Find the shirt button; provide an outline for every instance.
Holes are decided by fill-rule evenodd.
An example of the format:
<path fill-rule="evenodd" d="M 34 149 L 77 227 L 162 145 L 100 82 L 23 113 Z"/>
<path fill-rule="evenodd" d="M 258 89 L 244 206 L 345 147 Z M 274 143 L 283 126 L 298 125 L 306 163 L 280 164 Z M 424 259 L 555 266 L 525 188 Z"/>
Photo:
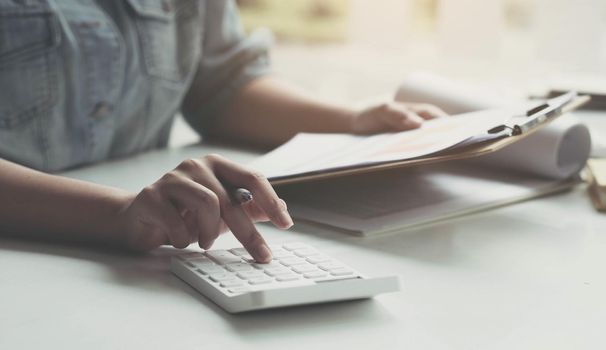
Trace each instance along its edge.
<path fill-rule="evenodd" d="M 101 22 L 97 21 L 82 21 L 77 24 L 82 28 L 97 28 L 101 26 Z"/>
<path fill-rule="evenodd" d="M 171 3 L 167 0 L 163 0 L 162 3 L 162 10 L 166 13 L 170 12 L 172 8 Z"/>
<path fill-rule="evenodd" d="M 101 118 L 105 116 L 111 112 L 112 108 L 112 107 L 109 103 L 102 101 L 103 102 L 98 102 L 93 109 L 92 113 L 91 111 L 91 116 L 95 117 L 96 118 Z"/>

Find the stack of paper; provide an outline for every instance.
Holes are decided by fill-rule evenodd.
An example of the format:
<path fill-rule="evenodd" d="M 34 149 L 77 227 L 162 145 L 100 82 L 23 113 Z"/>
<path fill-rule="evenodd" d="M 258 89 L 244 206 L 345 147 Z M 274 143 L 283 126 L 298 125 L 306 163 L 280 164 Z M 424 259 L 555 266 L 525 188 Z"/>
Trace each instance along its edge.
<path fill-rule="evenodd" d="M 287 201 L 292 215 L 298 219 L 330 226 L 359 235 L 396 232 L 409 228 L 566 189 L 579 182 L 578 174 L 586 163 L 591 147 L 589 130 L 573 118 L 564 116 L 528 136 L 500 150 L 475 158 L 393 169 L 365 174 L 353 170 L 349 175 L 277 186 L 278 193 Z M 461 145 L 473 135 L 486 135 L 487 128 L 504 123 L 516 113 L 524 113 L 507 101 L 501 104 L 500 108 L 475 112 L 469 111 L 494 107 L 495 100 L 464 92 L 451 83 L 446 83 L 433 77 L 425 78 L 416 76 L 404 82 L 397 96 L 398 99 L 414 102 L 436 103 L 450 113 L 471 112 L 447 118 L 427 122 L 418 130 L 366 137 L 349 135 L 301 134 L 283 146 L 256 161 L 252 165 L 277 183 L 290 183 L 289 179 L 303 175 L 312 178 L 317 174 L 360 168 L 367 164 L 382 164 L 401 159 L 417 159 Z"/>

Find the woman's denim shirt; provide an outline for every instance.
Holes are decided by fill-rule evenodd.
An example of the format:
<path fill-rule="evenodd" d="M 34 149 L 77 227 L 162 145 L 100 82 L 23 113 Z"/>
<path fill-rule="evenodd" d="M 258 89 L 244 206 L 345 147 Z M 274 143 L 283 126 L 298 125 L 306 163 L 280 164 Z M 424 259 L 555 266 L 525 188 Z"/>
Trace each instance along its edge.
<path fill-rule="evenodd" d="M 267 73 L 268 67 L 267 51 L 268 35 L 244 36 L 234 2 L 224 0 L 0 0 L 0 158 L 45 171 L 54 171 L 165 146 L 175 114 L 181 111 L 192 126 L 200 132 L 218 115 L 238 89 L 249 80 Z"/>

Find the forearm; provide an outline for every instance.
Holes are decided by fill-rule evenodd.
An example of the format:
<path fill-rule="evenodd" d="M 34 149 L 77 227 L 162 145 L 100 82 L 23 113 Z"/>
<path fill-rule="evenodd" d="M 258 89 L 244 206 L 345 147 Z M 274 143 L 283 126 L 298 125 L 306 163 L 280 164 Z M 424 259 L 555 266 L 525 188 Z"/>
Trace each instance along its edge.
<path fill-rule="evenodd" d="M 219 117 L 217 122 L 210 134 L 224 139 L 235 140 L 263 147 L 274 147 L 286 141 L 299 132 L 333 132 L 338 133 L 351 132 L 351 121 L 355 112 L 350 109 L 317 100 L 304 95 L 289 85 L 272 77 L 258 79 L 250 83 L 241 90 L 223 116 Z"/>
<path fill-rule="evenodd" d="M 121 204 L 129 194 L 120 190 L 39 172 L 0 159 L 0 229 L 0 235 L 32 236 L 57 240 L 67 240 L 83 242 L 100 242 L 110 244 L 121 244 L 120 226 L 117 219 Z"/>

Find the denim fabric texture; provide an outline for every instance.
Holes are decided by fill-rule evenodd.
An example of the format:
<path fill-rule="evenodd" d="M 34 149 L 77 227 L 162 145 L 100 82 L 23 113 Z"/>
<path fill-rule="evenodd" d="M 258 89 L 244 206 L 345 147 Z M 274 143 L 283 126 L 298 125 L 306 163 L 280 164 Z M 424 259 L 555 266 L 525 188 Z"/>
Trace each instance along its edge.
<path fill-rule="evenodd" d="M 242 30 L 234 1 L 224 0 L 0 0 L 0 157 L 36 169 L 52 172 L 166 146 L 175 115 L 180 112 L 199 133 L 219 115 L 242 85 L 269 72 L 269 65 L 267 53 L 271 38 L 262 32 L 247 37 Z"/>

